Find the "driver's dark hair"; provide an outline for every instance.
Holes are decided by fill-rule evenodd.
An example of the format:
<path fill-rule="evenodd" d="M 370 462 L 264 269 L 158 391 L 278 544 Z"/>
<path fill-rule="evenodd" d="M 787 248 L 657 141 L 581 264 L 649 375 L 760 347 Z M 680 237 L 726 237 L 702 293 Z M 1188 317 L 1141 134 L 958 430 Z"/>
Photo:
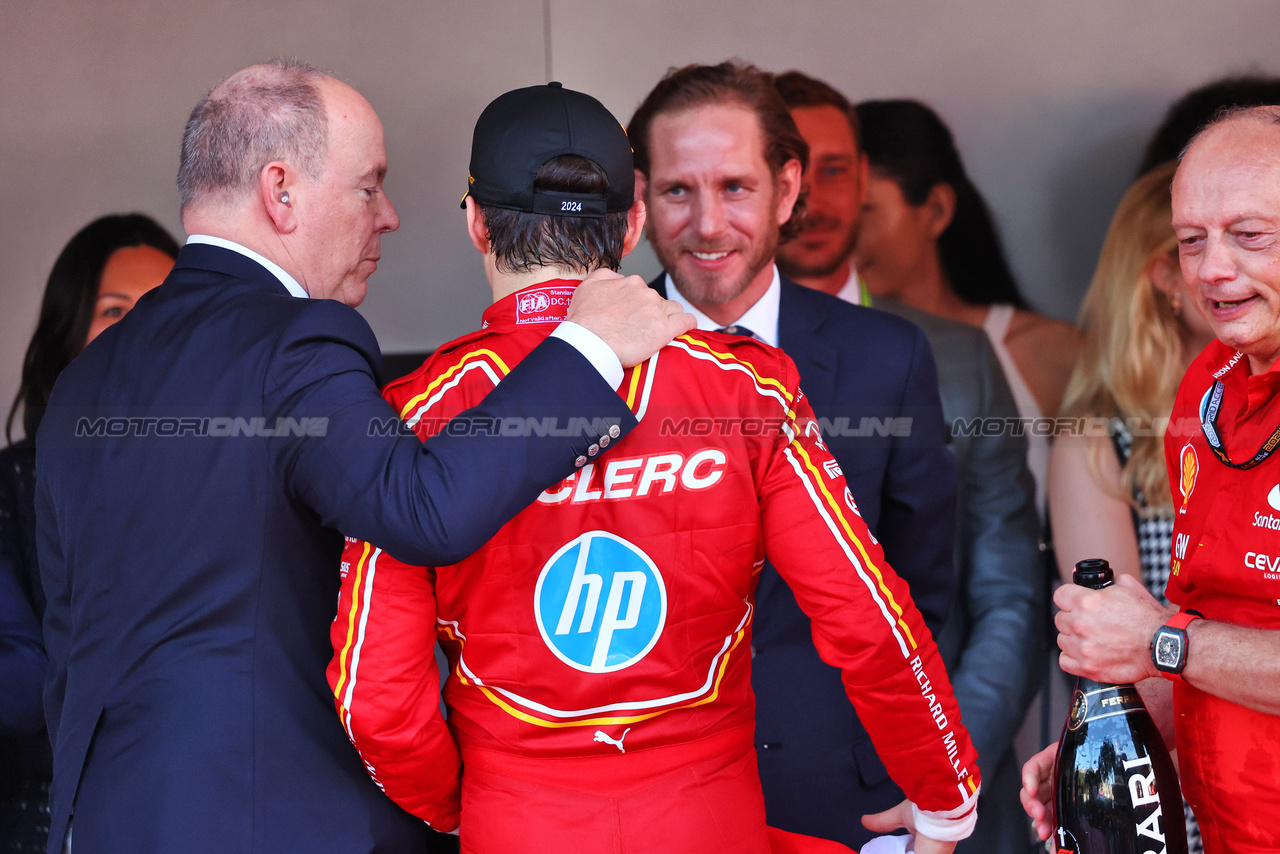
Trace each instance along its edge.
<path fill-rule="evenodd" d="M 526 272 L 543 266 L 559 266 L 583 273 L 602 267 L 617 271 L 621 262 L 627 223 L 627 212 L 606 213 L 603 217 L 558 216 L 514 211 L 477 203 L 484 215 L 488 237 L 498 270 L 505 273 Z M 608 191 L 608 179 L 604 169 L 589 159 L 576 155 L 560 155 L 545 162 L 536 173 L 534 184 L 536 189 L 568 193 L 601 194 Z"/>

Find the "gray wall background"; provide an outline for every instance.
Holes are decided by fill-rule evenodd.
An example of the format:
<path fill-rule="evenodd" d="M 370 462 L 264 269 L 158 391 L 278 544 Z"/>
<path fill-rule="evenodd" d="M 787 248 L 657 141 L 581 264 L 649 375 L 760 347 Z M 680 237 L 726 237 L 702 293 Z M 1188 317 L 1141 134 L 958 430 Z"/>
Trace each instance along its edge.
<path fill-rule="evenodd" d="M 1280 74 L 1280 4 L 1272 0 L 972 0 L 961 4 L 938 0 L 632 0 L 333 0 L 203 0 L 199 3 L 156 0 L 2 0 L 0 10 L 0 251 L 8 272 L 0 287 L 0 403 L 7 415 L 47 274 L 60 248 L 81 225 L 106 212 L 137 210 L 150 214 L 181 236 L 174 182 L 181 129 L 193 102 L 226 75 L 264 57 L 293 54 L 334 70 L 366 94 L 384 120 L 391 168 L 386 188 L 402 217 L 402 228 L 384 242 L 384 258 L 362 309 L 387 352 L 432 348 L 476 326 L 488 293 L 456 203 L 464 188 L 471 129 L 482 106 L 503 90 L 553 79 L 598 96 L 623 122 L 668 66 L 737 56 L 774 71 L 799 68 L 833 83 L 853 98 L 913 96 L 931 103 L 951 125 L 972 176 L 995 211 L 1013 266 L 1031 303 L 1047 314 L 1071 319 L 1085 289 L 1112 209 L 1133 174 L 1143 143 L 1173 98 L 1210 78 L 1247 69 Z M 644 246 L 623 267 L 648 277 L 658 266 Z"/>

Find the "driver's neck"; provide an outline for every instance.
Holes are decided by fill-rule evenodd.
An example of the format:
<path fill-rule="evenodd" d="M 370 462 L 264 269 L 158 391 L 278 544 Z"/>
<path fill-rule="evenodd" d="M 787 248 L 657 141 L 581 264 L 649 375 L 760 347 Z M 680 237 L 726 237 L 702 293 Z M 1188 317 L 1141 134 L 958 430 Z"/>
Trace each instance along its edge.
<path fill-rule="evenodd" d="M 533 285 L 556 279 L 580 281 L 593 271 L 580 271 L 558 266 L 540 266 L 527 271 L 511 272 L 497 270 L 491 253 L 485 256 L 485 270 L 493 295 L 493 299 L 495 303 L 510 295 Z"/>

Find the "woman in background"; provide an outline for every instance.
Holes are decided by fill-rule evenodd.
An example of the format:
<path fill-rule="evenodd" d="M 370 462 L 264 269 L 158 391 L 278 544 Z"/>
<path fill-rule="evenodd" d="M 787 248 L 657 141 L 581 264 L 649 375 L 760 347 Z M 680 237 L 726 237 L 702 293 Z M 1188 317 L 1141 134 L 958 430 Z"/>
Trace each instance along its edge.
<path fill-rule="evenodd" d="M 126 314 L 143 294 L 161 284 L 174 262 L 179 246 L 163 228 L 145 215 L 132 214 L 101 217 L 80 230 L 59 254 L 47 281 L 38 322 L 23 362 L 21 384 L 6 423 L 6 436 L 12 444 L 0 452 L 0 686 L 0 836 L 7 852 L 45 852 L 49 827 L 48 794 L 52 760 L 41 695 L 47 665 L 40 630 L 45 603 L 36 559 L 34 499 L 36 434 L 57 376 L 95 337 Z M 24 439 L 13 443 L 13 426 L 21 411 Z"/>
<path fill-rule="evenodd" d="M 1174 512 L 1164 453 L 1164 434 L 1179 382 L 1191 361 L 1215 338 L 1209 325 L 1195 309 L 1179 267 L 1176 238 L 1172 229 L 1170 187 L 1176 167 L 1172 162 L 1154 168 L 1131 186 L 1120 202 L 1109 229 L 1079 319 L 1085 335 L 1084 350 L 1067 386 L 1065 414 L 1110 421 L 1107 435 L 1060 436 L 1054 443 L 1049 465 L 1049 503 L 1054 525 L 1057 562 L 1064 582 L 1069 582 L 1077 560 L 1104 555 L 1115 571 L 1138 578 L 1163 605 L 1170 566 Z M 1185 811 L 1191 852 L 1201 851 L 1199 828 L 1189 810 Z"/>
<path fill-rule="evenodd" d="M 853 258 L 858 274 L 873 295 L 890 298 L 933 314 L 980 327 L 990 336 L 1023 420 L 1056 416 L 1079 345 L 1079 336 L 1071 325 L 1029 311 L 1004 256 L 995 226 L 982 196 L 967 176 L 950 130 L 930 108 L 914 100 L 884 100 L 857 104 L 862 146 L 870 161 L 870 174 Z M 1048 438 L 1028 431 L 1028 463 L 1037 484 L 1037 506 L 1043 518 Z"/>

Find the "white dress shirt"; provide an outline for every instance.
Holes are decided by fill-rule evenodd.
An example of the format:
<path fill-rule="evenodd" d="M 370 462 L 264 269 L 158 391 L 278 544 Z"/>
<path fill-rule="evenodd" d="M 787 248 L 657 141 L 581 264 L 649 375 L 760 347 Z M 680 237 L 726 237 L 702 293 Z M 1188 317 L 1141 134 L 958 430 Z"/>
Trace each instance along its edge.
<path fill-rule="evenodd" d="M 291 295 L 297 298 L 309 298 L 309 294 L 302 287 L 291 275 L 278 265 L 256 252 L 235 242 L 214 236 L 199 234 L 193 234 L 188 237 L 187 244 L 203 244 L 216 246 L 242 255 L 256 262 L 265 268 L 275 276 Z"/>
<path fill-rule="evenodd" d="M 552 333 L 552 337 L 561 339 L 580 352 L 592 365 L 607 383 L 616 390 L 624 379 L 624 370 L 616 354 L 603 340 L 586 328 L 569 321 L 562 321 Z M 242 255 L 256 262 L 273 274 L 294 298 L 309 298 L 307 291 L 283 268 L 256 252 L 232 241 L 210 235 L 194 234 L 188 237 L 187 243 L 213 245 Z"/>
<path fill-rule="evenodd" d="M 675 286 L 670 274 L 666 274 L 665 282 L 667 297 L 681 304 L 685 312 L 692 314 L 697 319 L 698 329 L 714 331 L 729 326 L 740 326 L 750 330 L 760 340 L 772 346 L 778 346 L 778 328 L 780 297 L 780 277 L 776 265 L 773 268 L 773 278 L 766 292 L 740 317 L 730 323 L 723 324 L 717 323 L 691 304 Z"/>
<path fill-rule="evenodd" d="M 863 295 L 861 285 L 856 268 L 851 262 L 850 267 L 849 277 L 847 281 L 835 295 L 840 299 L 855 305 L 863 305 L 862 299 Z"/>

